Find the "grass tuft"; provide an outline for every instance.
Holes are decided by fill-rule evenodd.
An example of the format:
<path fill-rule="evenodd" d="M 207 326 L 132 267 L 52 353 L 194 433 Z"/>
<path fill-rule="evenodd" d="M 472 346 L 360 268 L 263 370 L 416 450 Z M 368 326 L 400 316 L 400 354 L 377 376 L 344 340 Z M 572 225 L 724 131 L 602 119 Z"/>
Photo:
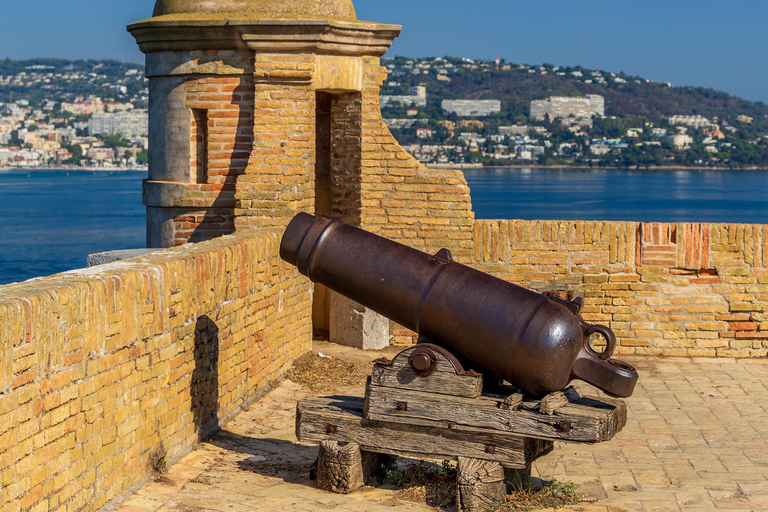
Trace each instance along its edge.
<path fill-rule="evenodd" d="M 168 468 L 167 453 L 168 452 L 164 453 L 153 461 L 152 466 L 155 471 L 161 474 L 166 473 Z"/>
<path fill-rule="evenodd" d="M 542 487 L 530 486 L 507 495 L 506 499 L 488 512 L 500 512 L 517 511 L 524 512 L 537 509 L 546 508 L 557 509 L 566 506 L 583 502 L 584 496 L 578 493 L 578 485 L 572 482 L 555 480 L 547 483 Z"/>

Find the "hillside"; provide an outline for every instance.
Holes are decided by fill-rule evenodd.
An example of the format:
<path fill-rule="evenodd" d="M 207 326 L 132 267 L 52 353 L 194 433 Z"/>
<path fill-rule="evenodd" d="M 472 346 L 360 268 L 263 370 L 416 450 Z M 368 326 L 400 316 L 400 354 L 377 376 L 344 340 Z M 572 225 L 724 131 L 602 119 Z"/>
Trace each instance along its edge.
<path fill-rule="evenodd" d="M 595 94 L 604 96 L 606 101 L 606 115 L 643 117 L 658 119 L 674 115 L 698 115 L 728 119 L 743 115 L 757 118 L 768 116 L 768 106 L 760 102 L 753 102 L 711 89 L 698 87 L 675 87 L 620 73 L 586 69 L 579 66 L 558 68 L 548 64 L 537 66 L 500 62 L 497 70 L 496 62 L 476 61 L 447 57 L 443 61 L 452 64 L 452 72 L 443 76 L 450 78 L 450 82 L 438 80 L 439 71 L 432 69 L 416 74 L 410 72 L 418 64 L 428 62 L 434 63 L 436 59 L 412 59 L 398 57 L 383 60 L 390 70 L 390 81 L 399 83 L 396 87 L 385 86 L 381 94 L 404 94 L 410 86 L 424 84 L 428 86 L 431 103 L 438 103 L 444 99 L 501 99 L 503 111 L 508 119 L 521 115 L 528 116 L 531 101 L 552 96 L 580 96 Z M 598 77 L 602 77 L 605 83 L 598 83 Z M 414 62 L 414 66 L 408 66 L 407 62 Z"/>
<path fill-rule="evenodd" d="M 382 60 L 390 73 L 381 95 L 396 97 L 382 108 L 383 117 L 394 121 L 390 125 L 395 136 L 425 163 L 463 162 L 500 165 L 530 161 L 541 164 L 629 166 L 768 167 L 768 106 L 707 88 L 674 86 L 620 73 L 575 67 L 557 67 L 549 64 L 533 65 L 451 58 L 414 59 L 398 57 Z M 598 115 L 587 121 L 574 119 L 531 119 L 531 101 L 554 97 L 583 97 L 596 94 L 604 98 L 604 116 Z M 500 100 L 500 111 L 484 116 L 461 116 L 443 109 L 442 101 L 455 100 Z M 396 101 L 398 96 L 412 94 L 415 86 L 426 87 L 426 105 L 411 105 L 408 100 Z M 499 127 L 530 127 L 530 133 L 511 137 Z M 673 115 L 688 118 L 672 122 Z"/>
<path fill-rule="evenodd" d="M 78 97 L 96 96 L 104 100 L 139 102 L 146 100 L 146 87 L 142 65 L 111 60 L 72 60 L 39 58 L 18 61 L 9 59 L 0 59 L 0 102 L 8 102 L 12 100 L 26 99 L 34 106 L 40 106 L 44 100 L 58 102 L 72 102 Z"/>
<path fill-rule="evenodd" d="M 615 72 L 548 65 L 534 65 L 452 58 L 415 59 L 400 57 L 382 59 L 390 74 L 382 90 L 382 96 L 400 96 L 389 103 L 382 101 L 382 112 L 396 138 L 423 163 L 480 163 L 491 165 L 683 166 L 768 168 L 768 106 L 707 88 L 674 86 Z M 36 115 L 35 124 L 48 123 L 60 109 L 60 103 L 95 97 L 105 102 L 129 104 L 135 109 L 147 108 L 147 83 L 141 65 L 108 60 L 31 59 L 19 61 L 0 59 L 0 113 L 6 125 L 0 132 L 0 145 L 19 144 L 19 127 L 8 130 L 13 112 L 28 109 L 27 115 Z M 598 94 L 605 109 L 587 118 L 531 119 L 531 101 L 557 96 L 578 98 Z M 499 100 L 500 107 L 485 116 L 464 116 L 443 109 L 442 100 Z M 427 91 L 416 106 L 407 100 L 416 85 Z M 72 128 L 82 131 L 87 118 L 73 118 L 79 125 Z M 671 116 L 702 116 L 695 119 L 671 120 Z"/>

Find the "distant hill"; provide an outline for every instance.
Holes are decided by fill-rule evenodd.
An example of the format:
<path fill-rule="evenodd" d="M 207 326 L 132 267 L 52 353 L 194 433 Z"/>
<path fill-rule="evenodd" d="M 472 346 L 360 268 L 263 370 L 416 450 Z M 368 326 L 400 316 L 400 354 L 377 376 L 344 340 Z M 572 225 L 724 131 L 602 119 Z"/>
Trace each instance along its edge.
<path fill-rule="evenodd" d="M 51 72 L 56 73 L 82 71 L 89 72 L 96 70 L 107 76 L 123 76 L 128 69 L 135 69 L 143 71 L 144 66 L 140 64 L 110 60 L 74 60 L 47 58 L 39 58 L 23 60 L 6 59 L 0 59 L 0 75 L 15 75 L 21 72 Z"/>
<path fill-rule="evenodd" d="M 535 65 L 456 58 L 417 58 L 398 57 L 381 59 L 390 73 L 381 93 L 386 96 L 410 95 L 412 86 L 425 86 L 426 96 L 419 96 L 417 108 L 399 97 L 381 108 L 394 136 L 424 163 L 481 163 L 489 165 L 529 164 L 622 167 L 678 166 L 734 168 L 768 168 L 768 106 L 707 88 L 677 87 L 622 73 L 575 67 L 557 67 L 550 64 Z M 12 101 L 31 106 L 33 115 L 42 112 L 41 122 L 49 122 L 63 102 L 95 96 L 106 102 L 130 103 L 137 109 L 147 108 L 149 98 L 143 65 L 109 60 L 74 60 L 42 58 L 23 60 L 0 59 L 0 104 Z M 554 96 L 582 96 L 592 94 L 605 98 L 605 116 L 583 119 L 530 120 L 530 102 Z M 501 111 L 484 117 L 458 117 L 467 111 L 448 112 L 441 107 L 443 99 L 500 99 Z M 707 119 L 670 120 L 670 116 L 702 116 Z M 18 107 L 0 107 L 0 117 Z M 86 115 L 74 121 L 86 122 Z"/>
<path fill-rule="evenodd" d="M 106 100 L 140 102 L 146 95 L 146 85 L 144 81 L 144 65 L 110 60 L 76 60 L 37 58 L 24 60 L 0 59 L 0 102 L 6 102 L 13 98 L 14 100 L 25 99 L 35 106 L 39 106 L 43 100 L 72 102 L 76 97 L 94 95 Z"/>
<path fill-rule="evenodd" d="M 401 94 L 411 85 L 427 84 L 430 104 L 438 104 L 443 99 L 501 99 L 505 117 L 511 119 L 528 115 L 531 101 L 552 96 L 582 96 L 588 94 L 604 95 L 606 102 L 606 115 L 641 117 L 656 120 L 675 115 L 698 115 L 730 120 L 742 115 L 758 118 L 768 116 L 768 106 L 760 102 L 753 102 L 711 89 L 699 87 L 676 87 L 649 81 L 640 77 L 576 67 L 558 67 L 548 64 L 537 66 L 500 62 L 497 70 L 496 62 L 478 61 L 447 57 L 442 60 L 452 65 L 451 71 L 443 76 L 451 81 L 439 81 L 440 72 L 433 69 L 414 74 L 405 66 L 409 63 L 435 62 L 435 59 L 413 59 L 398 57 L 383 60 L 390 68 L 389 82 L 398 82 L 398 86 L 384 88 L 383 94 Z M 598 83 L 598 75 L 605 83 Z"/>
<path fill-rule="evenodd" d="M 557 67 L 550 64 L 534 65 L 464 59 L 451 57 L 423 59 L 396 57 L 381 60 L 390 73 L 381 93 L 386 97 L 381 111 L 396 138 L 424 163 L 480 163 L 488 165 L 528 164 L 621 167 L 671 167 L 768 168 L 768 106 L 703 87 L 679 87 L 621 73 L 576 67 Z M 539 120 L 530 119 L 531 102 L 555 96 L 580 97 L 597 94 L 605 99 L 605 115 L 580 120 L 571 117 Z M 460 116 L 473 110 L 442 109 L 443 100 L 500 100 L 501 110 L 490 115 Z M 483 107 L 477 103 L 472 108 L 482 113 Z"/>

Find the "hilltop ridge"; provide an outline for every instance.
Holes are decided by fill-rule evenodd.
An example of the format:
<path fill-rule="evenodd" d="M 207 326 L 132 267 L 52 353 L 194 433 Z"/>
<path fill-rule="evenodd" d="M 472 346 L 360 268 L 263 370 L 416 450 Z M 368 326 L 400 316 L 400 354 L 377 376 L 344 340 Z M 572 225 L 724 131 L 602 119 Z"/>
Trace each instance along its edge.
<path fill-rule="evenodd" d="M 679 114 L 686 115 L 719 116 L 726 119 L 743 115 L 755 117 L 768 115 L 768 106 L 761 102 L 754 102 L 710 88 L 687 86 L 676 86 L 618 72 L 590 69 L 580 66 L 557 67 L 551 64 L 532 65 L 467 59 L 453 57 L 414 59 L 403 57 L 383 58 L 383 63 L 390 71 L 389 81 L 382 90 L 382 94 L 398 94 L 413 85 L 427 84 L 435 100 L 460 98 L 483 99 L 500 99 L 503 104 L 503 111 L 509 115 L 527 115 L 530 101 L 551 96 L 584 96 L 590 94 L 603 95 L 606 100 L 606 115 L 658 118 Z M 420 67 L 427 63 L 435 64 L 441 62 L 452 65 L 447 73 L 440 73 L 441 66 Z M 418 74 L 409 71 L 420 69 Z M 451 80 L 439 80 L 441 76 Z M 390 85 L 394 80 L 398 85 Z"/>

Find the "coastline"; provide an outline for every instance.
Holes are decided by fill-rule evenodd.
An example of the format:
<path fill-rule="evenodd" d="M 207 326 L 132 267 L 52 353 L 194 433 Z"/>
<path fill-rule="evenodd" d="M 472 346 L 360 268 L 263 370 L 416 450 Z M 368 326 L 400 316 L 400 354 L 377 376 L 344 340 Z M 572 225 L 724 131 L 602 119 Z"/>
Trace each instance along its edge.
<path fill-rule="evenodd" d="M 58 166 L 37 166 L 33 167 L 19 166 L 10 166 L 0 167 L 0 172 L 7 171 L 25 171 L 29 172 L 50 171 L 83 171 L 104 172 L 145 171 L 149 170 L 145 167 L 128 166 L 114 167 L 90 166 L 72 166 L 60 165 Z"/>
<path fill-rule="evenodd" d="M 677 171 L 681 170 L 696 171 L 706 170 L 719 171 L 766 171 L 768 169 L 761 167 L 752 166 L 736 168 L 724 167 L 679 166 L 673 165 L 664 166 L 638 167 L 623 167 L 603 166 L 603 167 L 579 165 L 551 165 L 529 164 L 494 165 L 472 164 L 456 163 L 458 164 L 423 164 L 430 169 L 454 169 L 463 170 L 467 169 L 471 170 L 488 169 L 567 169 L 602 170 L 611 170 L 664 171 Z"/>
<path fill-rule="evenodd" d="M 551 165 L 529 164 L 491 165 L 459 163 L 452 163 L 448 164 L 423 164 L 430 169 L 446 169 L 469 170 L 492 169 L 572 169 L 595 170 L 607 170 L 668 171 L 691 170 L 699 171 L 703 170 L 722 171 L 766 171 L 766 168 L 751 166 L 738 168 L 718 167 L 678 166 L 674 165 L 645 167 L 617 167 L 607 166 L 601 167 L 578 165 Z M 124 166 L 118 167 L 84 166 L 39 166 L 35 167 L 15 166 L 0 167 L 0 172 L 7 171 L 26 171 L 30 172 L 47 171 L 82 171 L 105 172 L 123 172 L 127 171 L 144 172 L 148 171 L 147 167 Z"/>

